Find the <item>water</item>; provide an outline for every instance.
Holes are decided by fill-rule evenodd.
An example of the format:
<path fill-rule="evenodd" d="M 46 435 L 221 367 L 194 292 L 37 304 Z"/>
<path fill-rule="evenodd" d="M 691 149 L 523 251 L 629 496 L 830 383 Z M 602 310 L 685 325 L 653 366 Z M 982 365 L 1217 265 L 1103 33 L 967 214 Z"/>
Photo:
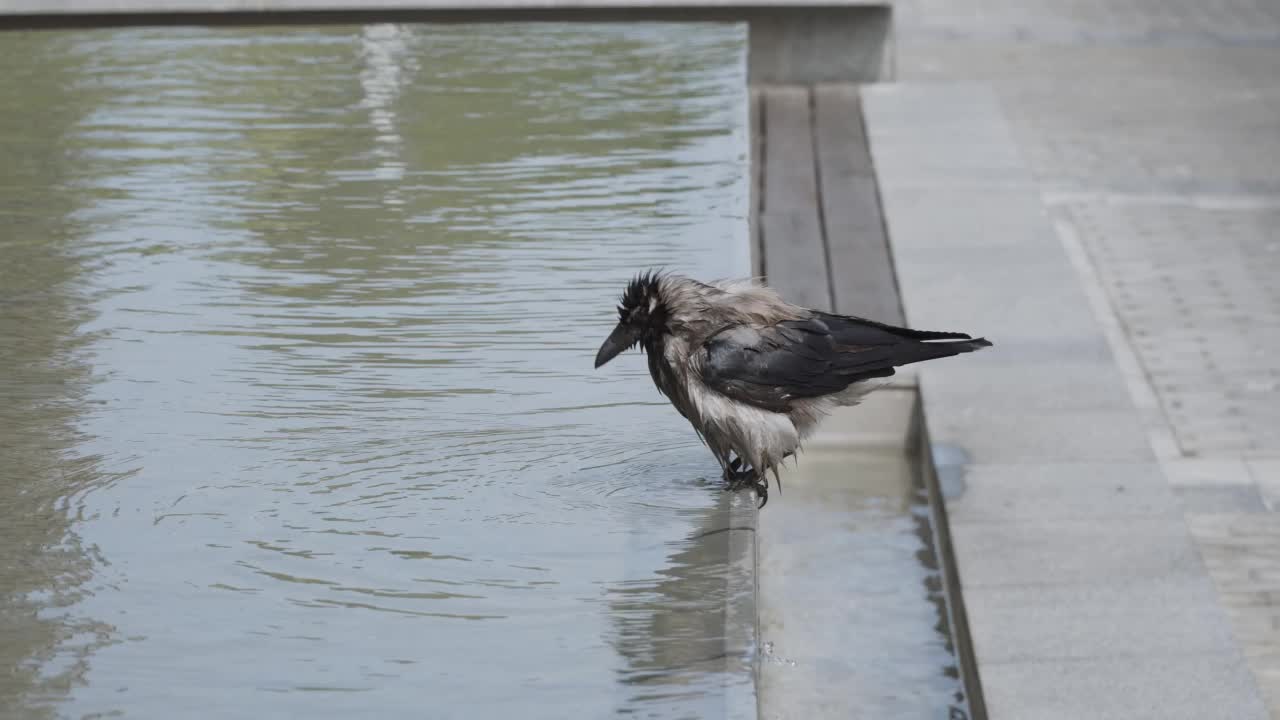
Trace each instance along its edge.
<path fill-rule="evenodd" d="M 782 470 L 783 485 L 790 489 L 786 504 L 771 505 L 759 516 L 758 599 L 762 662 L 758 678 L 762 719 L 838 718 L 910 720 L 968 720 L 969 709 L 952 649 L 942 579 L 934 557 L 927 496 L 912 459 L 897 440 L 888 441 L 884 433 L 915 393 L 884 390 L 857 408 L 838 411 L 809 443 L 801 462 Z M 846 433 L 830 433 L 833 426 L 846 428 Z"/>
<path fill-rule="evenodd" d="M 723 617 L 724 547 L 702 536 L 726 523 L 716 467 L 685 424 L 653 391 L 638 355 L 592 372 L 594 350 L 611 327 L 617 292 L 632 271 L 658 263 L 707 277 L 747 271 L 745 32 L 740 26 L 546 26 L 164 29 L 4 35 L 0 94 L 12 100 L 0 125 L 0 640 L 0 715 L 7 717 L 401 717 L 474 718 L 709 717 L 724 713 Z"/>
<path fill-rule="evenodd" d="M 12 99 L 0 125 L 0 718 L 260 718 L 724 718 L 750 672 L 726 653 L 727 503 L 714 462 L 680 417 L 656 394 L 636 353 L 593 372 L 594 351 L 613 325 L 616 297 L 631 273 L 657 263 L 707 278 L 748 273 L 745 30 L 738 25 L 340 26 L 257 30 L 166 29 L 4 34 L 0 96 Z M 840 582 L 850 585 L 849 674 L 826 676 L 810 665 L 785 666 L 821 694 L 854 689 L 866 718 L 944 718 L 958 688 L 939 623 L 919 500 L 901 480 L 850 500 Z M 765 513 L 805 512 L 782 494 Z"/>

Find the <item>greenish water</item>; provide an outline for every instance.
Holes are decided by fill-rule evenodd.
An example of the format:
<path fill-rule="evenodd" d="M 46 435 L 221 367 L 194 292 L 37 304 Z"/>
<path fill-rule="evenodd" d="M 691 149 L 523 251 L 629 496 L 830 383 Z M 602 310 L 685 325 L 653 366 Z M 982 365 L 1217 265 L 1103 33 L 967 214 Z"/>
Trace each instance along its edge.
<path fill-rule="evenodd" d="M 744 29 L 736 26 L 542 26 L 340 27 L 248 31 L 169 29 L 4 35 L 0 92 L 8 101 L 0 126 L 0 626 L 0 717 L 313 717 L 550 718 L 723 716 L 727 676 L 722 651 L 725 548 L 701 537 L 727 522 L 715 466 L 681 419 L 654 393 L 638 356 L 596 374 L 590 364 L 626 277 L 657 262 L 708 277 L 748 271 Z"/>
<path fill-rule="evenodd" d="M 388 26 L 231 30 L 180 28 L 1 35 L 0 230 L 0 718 L 522 718 L 726 718 L 755 710 L 748 658 L 726 651 L 729 501 L 710 455 L 651 385 L 641 356 L 629 353 L 598 373 L 590 368 L 623 284 L 637 269 L 660 264 L 706 278 L 749 273 L 745 28 L 728 25 L 579 25 Z M 942 634 L 920 503 L 903 481 L 851 473 L 868 491 L 844 511 L 848 529 L 831 585 L 849 586 L 843 633 L 856 639 L 835 676 L 761 652 L 821 693 L 854 694 L 868 719 L 945 718 L 959 688 Z M 783 494 L 765 512 L 788 508 Z"/>

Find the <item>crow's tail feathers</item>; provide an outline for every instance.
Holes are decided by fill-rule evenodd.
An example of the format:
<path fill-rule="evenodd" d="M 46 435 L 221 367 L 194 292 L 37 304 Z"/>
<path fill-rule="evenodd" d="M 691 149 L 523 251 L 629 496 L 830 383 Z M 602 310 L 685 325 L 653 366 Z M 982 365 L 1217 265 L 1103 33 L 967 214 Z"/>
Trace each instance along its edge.
<path fill-rule="evenodd" d="M 984 338 L 936 341 L 929 341 L 909 344 L 910 350 L 906 350 L 904 361 L 894 365 L 903 365 L 967 353 L 992 346 L 991 342 Z"/>
<path fill-rule="evenodd" d="M 985 345 L 976 345 L 973 349 L 990 345 L 985 339 L 974 340 L 971 335 L 961 332 L 920 330 L 883 323 L 856 316 L 840 315 L 822 312 L 815 313 L 830 328 L 833 335 L 851 344 L 855 344 L 864 336 L 867 328 L 874 328 L 900 338 L 919 341 L 950 340 L 961 340 L 985 343 Z"/>
<path fill-rule="evenodd" d="M 971 339 L 967 337 L 963 340 L 940 342 L 932 342 L 927 344 L 946 346 L 953 346 L 957 348 L 957 353 L 971 352 L 980 349 L 993 346 L 993 343 L 985 338 L 973 338 Z"/>

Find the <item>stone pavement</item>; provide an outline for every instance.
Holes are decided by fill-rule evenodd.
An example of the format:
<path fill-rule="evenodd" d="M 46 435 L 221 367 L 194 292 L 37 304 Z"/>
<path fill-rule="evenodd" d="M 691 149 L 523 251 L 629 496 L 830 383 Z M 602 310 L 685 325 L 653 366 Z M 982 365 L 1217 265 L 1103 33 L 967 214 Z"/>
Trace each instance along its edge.
<path fill-rule="evenodd" d="M 994 350 L 919 368 L 924 430 L 946 510 L 944 518 L 965 612 L 960 642 L 968 638 L 982 694 L 975 716 L 999 720 L 1262 720 L 1268 713 L 1173 492 L 1151 448 L 1143 422 L 1077 272 L 1043 208 L 1038 180 L 1029 172 L 998 98 L 982 83 L 907 83 L 870 86 L 863 91 L 864 115 L 907 322 L 920 328 L 968 328 L 994 339 Z"/>
<path fill-rule="evenodd" d="M 903 0 L 895 5 L 897 33 L 896 81 L 974 82 L 993 87 L 1058 233 L 1121 368 L 1129 394 L 1140 410 L 1148 439 L 1175 494 L 1273 718 L 1280 718 L 1280 5 L 1269 0 Z"/>

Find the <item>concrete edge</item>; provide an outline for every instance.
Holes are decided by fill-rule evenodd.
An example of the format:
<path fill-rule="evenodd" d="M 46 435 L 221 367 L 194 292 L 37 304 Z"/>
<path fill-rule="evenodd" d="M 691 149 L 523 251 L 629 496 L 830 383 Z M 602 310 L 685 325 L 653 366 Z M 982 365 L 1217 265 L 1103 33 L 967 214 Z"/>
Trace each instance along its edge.
<path fill-rule="evenodd" d="M 758 589 L 757 562 L 757 527 L 758 513 L 753 495 L 745 493 L 725 493 L 728 504 L 727 518 L 729 535 L 726 574 L 726 597 L 724 641 L 725 681 L 725 717 L 729 720 L 753 720 L 758 717 L 758 702 L 759 670 L 757 593 Z"/>
<path fill-rule="evenodd" d="M 550 22 L 581 23 L 640 22 L 700 22 L 748 24 L 748 83 L 875 82 L 891 76 L 894 67 L 893 8 L 887 0 L 806 0 L 797 4 L 768 0 L 383 0 L 365 5 L 352 0 L 66 0 L 54 3 L 37 0 L 0 0 L 0 31 L 92 29 L 120 27 L 177 26 L 221 27 L 399 23 L 420 24 Z"/>
<path fill-rule="evenodd" d="M 877 591 L 831 576 L 832 562 L 839 562 L 862 540 L 854 517 L 841 511 L 846 498 L 857 503 L 862 495 L 848 484 L 875 483 L 877 497 L 886 490 L 913 507 L 909 515 L 902 516 L 930 551 L 934 551 L 932 518 L 921 513 L 920 459 L 913 453 L 919 444 L 918 394 L 913 388 L 882 388 L 868 395 L 859 406 L 836 408 L 807 441 L 801 461 L 784 466 L 779 474 L 786 491 L 759 515 L 758 617 L 762 647 L 759 669 L 760 716 L 770 718 L 844 718 L 914 706 L 915 698 L 897 707 L 892 699 L 898 692 L 912 697 L 914 690 L 888 682 L 860 651 L 854 664 L 843 663 L 849 648 L 867 643 L 867 634 L 880 632 L 866 603 L 876 604 Z M 938 589 L 940 561 L 932 558 L 922 564 L 929 578 L 920 589 L 927 589 L 928 623 L 915 614 L 916 630 L 926 632 L 932 645 L 954 647 L 953 638 L 936 633 L 950 627 L 948 601 Z M 861 477 L 844 474 L 864 452 L 874 455 L 884 475 Z M 892 651 L 875 661 L 914 668 L 901 680 L 909 685 L 917 678 L 912 660 Z M 944 696 L 930 696 L 938 702 L 930 712 L 936 713 L 955 703 L 963 687 L 949 683 Z M 952 656 L 933 668 L 941 675 L 958 662 Z M 882 699 L 874 701 L 848 688 L 857 686 Z M 950 717 L 971 720 L 969 713 L 952 713 Z M 847 685 L 841 679 L 852 673 Z"/>
<path fill-rule="evenodd" d="M 946 493 L 963 480 L 948 475 L 964 472 L 959 465 L 939 463 L 946 460 L 946 455 L 937 452 L 929 436 L 921 394 L 917 391 L 912 444 L 918 460 L 919 480 L 926 492 L 930 511 L 933 545 L 943 583 L 949 632 L 961 679 L 972 720 L 984 720 L 988 717 L 979 664 L 974 649 L 946 507 Z"/>
<path fill-rule="evenodd" d="M 882 36 L 889 34 L 893 7 L 887 2 L 850 2 L 846 0 L 808 0 L 795 4 L 769 0 L 477 0 L 441 0 L 390 4 L 318 3 L 281 1 L 250 3 L 113 3 L 109 5 L 75 2 L 55 7 L 20 6 L 0 0 L 0 30 L 89 29 L 104 27 L 189 26 L 259 26 L 402 23 L 629 22 L 801 22 L 819 32 L 836 22 L 846 29 L 871 22 Z M 881 63 L 870 76 L 855 78 L 868 81 L 882 79 L 881 70 L 889 65 Z M 788 39 L 795 50 L 809 52 L 803 45 L 808 38 Z M 807 82 L 803 79 L 783 79 L 771 82 Z M 838 76 L 827 81 L 842 81 Z"/>
<path fill-rule="evenodd" d="M 0 0 L 0 15 L 91 15 L 240 13 L 248 14 L 357 11 L 392 12 L 457 9 L 488 10 L 550 8 L 573 9 L 623 8 L 668 8 L 765 7 L 788 8 L 794 5 L 776 0 L 376 0 L 369 2 L 354 0 L 186 0 L 16 0 Z M 793 6 L 827 8 L 850 7 L 890 7 L 889 0 L 804 0 Z"/>

